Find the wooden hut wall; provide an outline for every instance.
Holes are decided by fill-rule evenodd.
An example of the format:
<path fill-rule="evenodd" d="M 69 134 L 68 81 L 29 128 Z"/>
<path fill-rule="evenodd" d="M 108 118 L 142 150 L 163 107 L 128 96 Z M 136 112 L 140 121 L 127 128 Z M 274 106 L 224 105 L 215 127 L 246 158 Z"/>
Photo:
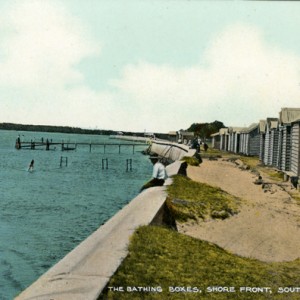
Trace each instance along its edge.
<path fill-rule="evenodd" d="M 247 140 L 247 134 L 245 133 L 243 133 L 243 154 L 246 154 L 247 152 L 247 143 L 248 145 Z"/>
<path fill-rule="evenodd" d="M 236 140 L 235 132 L 232 132 L 231 134 L 232 138 L 231 151 L 234 152 L 235 148 L 235 138 Z"/>
<path fill-rule="evenodd" d="M 223 134 L 222 136 L 223 140 L 222 145 L 222 149 L 220 150 L 226 151 L 227 139 L 226 134 Z"/>
<path fill-rule="evenodd" d="M 291 149 L 292 145 L 291 140 L 291 126 L 285 126 L 283 127 L 282 144 L 282 154 L 281 165 L 281 169 L 285 171 L 290 171 L 291 169 Z"/>
<path fill-rule="evenodd" d="M 279 138 L 278 151 L 277 168 L 284 171 L 290 171 L 291 169 L 291 126 L 289 125 L 284 125 L 279 127 Z"/>
<path fill-rule="evenodd" d="M 233 138 L 232 137 L 232 133 L 229 133 L 228 136 L 228 146 L 226 150 L 230 152 L 232 148 Z"/>
<path fill-rule="evenodd" d="M 300 136 L 299 138 L 300 132 L 300 122 L 296 122 L 292 125 L 291 140 L 292 149 L 291 154 L 291 171 L 297 176 L 299 176 L 300 161 L 299 160 L 299 153 L 300 149 L 299 146 Z"/>
<path fill-rule="evenodd" d="M 231 152 L 235 152 L 236 146 L 236 132 L 234 131 L 233 130 L 230 134 L 230 140 L 229 151 Z"/>
<path fill-rule="evenodd" d="M 237 131 L 235 134 L 234 152 L 234 153 L 238 153 L 239 151 L 240 139 L 240 135 Z"/>
<path fill-rule="evenodd" d="M 224 149 L 226 151 L 228 151 L 228 139 L 229 135 L 227 134 L 225 134 L 224 137 L 225 142 Z"/>
<path fill-rule="evenodd" d="M 228 146 L 227 151 L 232 152 L 233 146 L 233 137 L 232 133 L 229 133 L 228 136 Z"/>
<path fill-rule="evenodd" d="M 243 139 L 243 141 L 242 154 L 246 154 L 247 152 L 247 137 L 246 133 L 242 133 Z"/>
<path fill-rule="evenodd" d="M 220 148 L 218 149 L 223 150 L 224 140 L 224 136 L 222 133 L 220 136 Z"/>
<path fill-rule="evenodd" d="M 267 130 L 265 135 L 265 139 L 264 154 L 264 164 L 266 165 L 270 165 L 271 163 L 271 145 L 270 147 L 271 134 L 269 130 Z"/>
<path fill-rule="evenodd" d="M 247 133 L 243 133 L 244 139 L 244 141 L 243 154 L 248 155 L 249 155 L 249 134 Z"/>
<path fill-rule="evenodd" d="M 232 133 L 230 133 L 228 137 L 228 151 L 231 152 L 232 152 L 233 148 L 234 139 Z"/>
<path fill-rule="evenodd" d="M 245 155 L 249 155 L 250 141 L 250 137 L 249 133 L 245 133 L 245 146 L 244 153 Z"/>
<path fill-rule="evenodd" d="M 259 160 L 262 162 L 264 162 L 265 143 L 266 124 L 267 124 L 266 120 L 260 120 L 258 125 L 260 137 L 260 143 Z"/>
<path fill-rule="evenodd" d="M 239 153 L 242 153 L 243 155 L 245 146 L 244 139 L 245 141 L 244 137 L 244 133 L 241 133 L 240 136 L 240 146 Z"/>
<path fill-rule="evenodd" d="M 215 137 L 212 137 L 212 145 L 211 143 L 213 149 L 214 147 L 215 149 Z"/>
<path fill-rule="evenodd" d="M 242 153 L 242 149 L 243 147 L 242 142 L 243 144 L 243 138 L 242 134 L 240 134 L 239 141 L 239 148 L 237 153 Z"/>
<path fill-rule="evenodd" d="M 249 155 L 258 156 L 260 151 L 260 135 L 258 129 L 258 127 L 254 129 L 248 134 L 248 139 L 249 143 L 248 147 L 248 151 L 247 155 Z"/>
<path fill-rule="evenodd" d="M 281 125 L 279 128 L 278 145 L 278 154 L 276 166 L 279 170 L 282 170 L 283 162 L 283 134 L 284 136 L 283 132 L 283 128 Z"/>
<path fill-rule="evenodd" d="M 220 149 L 220 140 L 215 140 L 214 148 L 216 149 Z"/>
<path fill-rule="evenodd" d="M 227 151 L 228 147 L 228 135 L 225 133 L 221 135 L 221 141 L 220 150 Z"/>
<path fill-rule="evenodd" d="M 278 163 L 279 147 L 279 131 L 276 129 L 272 129 L 271 132 L 271 139 L 270 146 L 271 154 L 271 162 L 270 160 L 271 165 L 276 167 Z"/>
<path fill-rule="evenodd" d="M 215 135 L 214 137 L 213 135 L 212 142 L 212 147 L 215 149 L 220 149 L 220 135 Z"/>
<path fill-rule="evenodd" d="M 265 150 L 264 152 L 265 144 L 265 133 L 260 133 L 260 147 L 259 156 L 259 160 L 263 162 L 264 160 L 264 156 Z"/>
<path fill-rule="evenodd" d="M 282 162 L 283 156 L 282 158 L 283 146 L 283 128 L 280 126 L 278 130 L 278 140 L 277 151 L 277 155 L 276 160 L 274 166 L 275 167 L 281 170 L 282 168 Z"/>
<path fill-rule="evenodd" d="M 258 132 L 258 129 L 257 128 L 249 132 L 245 132 L 241 133 L 241 137 L 242 141 L 241 146 L 241 153 L 247 155 L 259 155 L 260 143 L 260 136 Z"/>
<path fill-rule="evenodd" d="M 247 140 L 247 134 L 245 133 L 243 133 L 243 149 L 242 153 L 245 154 L 247 153 L 247 143 L 248 145 Z"/>
<path fill-rule="evenodd" d="M 225 134 L 223 134 L 222 133 L 221 138 L 220 150 L 224 150 L 225 148 Z"/>

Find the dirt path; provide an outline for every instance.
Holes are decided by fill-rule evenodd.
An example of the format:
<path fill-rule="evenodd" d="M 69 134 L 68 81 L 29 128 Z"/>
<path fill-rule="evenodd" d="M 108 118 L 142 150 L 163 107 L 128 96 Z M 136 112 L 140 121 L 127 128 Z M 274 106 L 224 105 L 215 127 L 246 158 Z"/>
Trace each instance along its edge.
<path fill-rule="evenodd" d="M 261 185 L 255 185 L 254 182 L 257 176 L 249 171 L 244 171 L 237 167 L 234 163 L 223 161 L 211 161 L 205 160 L 200 167 L 188 167 L 188 176 L 193 180 L 220 187 L 227 192 L 243 199 L 243 203 L 238 214 L 225 220 L 212 220 L 195 224 L 190 222 L 178 227 L 180 231 L 191 236 L 214 243 L 231 252 L 242 256 L 254 258 L 264 261 L 290 261 L 300 257 L 300 208 L 290 196 L 281 186 L 273 185 L 270 191 L 265 192 Z"/>

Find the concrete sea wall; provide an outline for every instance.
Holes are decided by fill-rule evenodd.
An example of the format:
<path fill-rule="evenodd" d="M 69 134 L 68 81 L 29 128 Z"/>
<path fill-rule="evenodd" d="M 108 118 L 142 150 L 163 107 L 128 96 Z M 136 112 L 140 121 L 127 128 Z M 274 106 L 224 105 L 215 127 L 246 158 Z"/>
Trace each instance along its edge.
<path fill-rule="evenodd" d="M 172 183 L 172 178 L 167 178 L 165 186 L 150 188 L 142 192 L 120 211 L 61 260 L 18 296 L 14 299 L 19 300 L 27 300 L 31 299 L 44 300 L 64 300 L 68 299 L 77 300 L 88 300 L 97 299 L 106 286 L 110 279 L 127 255 L 129 242 L 130 237 L 139 226 L 162 223 L 166 197 L 167 197 L 166 186 Z M 185 148 L 180 145 L 176 146 L 172 143 L 162 142 L 153 142 L 151 145 L 151 151 L 163 156 L 177 158 L 194 155 L 194 151 Z M 167 166 L 167 174 L 171 176 L 179 173 L 182 168 L 183 163 L 176 159 L 173 163 Z"/>

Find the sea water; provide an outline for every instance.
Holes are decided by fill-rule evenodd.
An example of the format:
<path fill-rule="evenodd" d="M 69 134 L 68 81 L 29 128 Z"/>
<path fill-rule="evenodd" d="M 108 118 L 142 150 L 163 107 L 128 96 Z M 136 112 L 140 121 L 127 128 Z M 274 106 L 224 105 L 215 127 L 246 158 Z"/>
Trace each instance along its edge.
<path fill-rule="evenodd" d="M 33 141 L 38 142 L 48 139 L 54 142 L 119 143 L 127 143 L 111 139 L 107 136 L 83 135 L 51 133 L 6 131 L 0 130 L 0 300 L 12 299 L 62 258 L 70 251 L 129 202 L 139 193 L 139 189 L 151 175 L 151 165 L 147 157 L 140 153 L 147 146 L 135 146 L 135 153 L 132 146 L 122 146 L 120 152 L 118 146 L 93 146 L 91 150 L 89 146 L 83 145 L 72 151 L 61 151 L 61 145 L 51 146 L 49 151 L 37 146 L 35 150 L 27 149 L 16 150 L 14 146 L 17 136 L 20 135 L 21 141 Z M 33 158 L 35 163 L 33 172 L 28 172 L 28 166 Z M 132 164 L 132 171 L 126 164 L 131 158 Z"/>

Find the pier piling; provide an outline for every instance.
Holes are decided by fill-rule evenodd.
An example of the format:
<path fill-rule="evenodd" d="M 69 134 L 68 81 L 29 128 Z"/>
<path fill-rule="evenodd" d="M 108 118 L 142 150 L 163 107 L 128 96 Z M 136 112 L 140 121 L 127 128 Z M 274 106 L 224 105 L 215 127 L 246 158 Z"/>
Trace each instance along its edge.
<path fill-rule="evenodd" d="M 126 159 L 126 169 L 127 173 L 128 171 L 132 171 L 132 159 Z"/>
<path fill-rule="evenodd" d="M 68 157 L 65 157 L 61 156 L 60 161 L 60 167 L 64 166 L 63 165 L 63 160 L 65 163 L 66 168 L 68 164 Z"/>
<path fill-rule="evenodd" d="M 104 169 L 104 164 L 106 167 L 107 170 L 108 168 L 108 159 L 106 158 L 104 159 L 102 159 L 102 169 Z"/>

